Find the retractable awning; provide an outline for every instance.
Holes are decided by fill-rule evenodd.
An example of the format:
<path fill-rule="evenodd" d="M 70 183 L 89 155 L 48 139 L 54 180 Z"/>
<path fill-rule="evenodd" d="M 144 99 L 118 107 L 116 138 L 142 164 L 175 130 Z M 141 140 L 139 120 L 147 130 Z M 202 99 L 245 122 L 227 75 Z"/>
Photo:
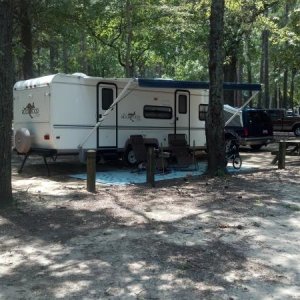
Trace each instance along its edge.
<path fill-rule="evenodd" d="M 199 81 L 183 81 L 175 80 L 153 79 L 149 79 L 139 78 L 138 80 L 138 84 L 140 87 L 159 88 L 165 88 L 188 89 L 209 89 L 209 82 Z M 224 90 L 238 90 L 257 91 L 261 91 L 262 87 L 262 85 L 261 84 L 239 83 L 231 83 L 225 82 L 223 85 Z"/>

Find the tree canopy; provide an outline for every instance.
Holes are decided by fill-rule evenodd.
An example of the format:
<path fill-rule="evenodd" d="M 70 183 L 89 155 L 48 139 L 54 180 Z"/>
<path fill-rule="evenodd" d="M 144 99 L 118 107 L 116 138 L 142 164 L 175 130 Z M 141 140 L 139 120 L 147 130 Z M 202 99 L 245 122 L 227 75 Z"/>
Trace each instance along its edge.
<path fill-rule="evenodd" d="M 144 1 L 130 0 L 117 1 L 99 0 L 67 0 L 63 1 L 53 0 L 17 0 L 15 4 L 14 13 L 15 21 L 14 33 L 15 79 L 58 72 L 72 73 L 80 71 L 90 75 L 108 77 L 114 76 L 125 77 L 139 76 L 144 77 L 160 77 L 191 80 L 208 80 L 208 49 L 210 0 L 195 1 L 191 0 L 148 0 Z M 287 108 L 299 104 L 300 94 L 299 88 L 300 32 L 300 0 L 226 0 L 225 4 L 224 39 L 225 58 L 224 63 L 225 81 L 260 82 L 265 84 L 265 92 L 258 105 L 263 106 L 283 106 Z M 242 95 L 230 95 L 227 99 L 230 104 L 239 105 L 242 100 Z"/>

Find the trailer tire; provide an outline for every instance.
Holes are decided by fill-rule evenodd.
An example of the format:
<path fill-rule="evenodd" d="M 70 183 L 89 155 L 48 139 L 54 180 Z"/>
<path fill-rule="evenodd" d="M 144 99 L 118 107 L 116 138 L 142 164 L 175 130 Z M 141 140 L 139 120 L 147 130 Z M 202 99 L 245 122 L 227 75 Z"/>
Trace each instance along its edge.
<path fill-rule="evenodd" d="M 15 134 L 15 147 L 18 153 L 24 154 L 28 153 L 31 147 L 31 138 L 30 131 L 26 128 L 21 128 L 17 130 Z"/>
<path fill-rule="evenodd" d="M 124 161 L 130 166 L 135 166 L 137 163 L 137 161 L 133 150 L 131 146 L 132 145 L 128 145 L 124 153 Z"/>

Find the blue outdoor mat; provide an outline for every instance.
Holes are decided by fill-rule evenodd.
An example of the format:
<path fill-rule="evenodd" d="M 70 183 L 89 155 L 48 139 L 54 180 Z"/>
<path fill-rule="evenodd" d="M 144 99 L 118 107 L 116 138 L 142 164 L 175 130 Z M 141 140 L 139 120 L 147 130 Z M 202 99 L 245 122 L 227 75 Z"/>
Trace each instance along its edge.
<path fill-rule="evenodd" d="M 131 170 L 125 170 L 114 170 L 98 172 L 96 174 L 96 182 L 104 184 L 117 185 L 135 184 L 142 183 L 146 183 L 146 171 L 144 170 L 138 172 L 134 172 Z M 206 163 L 198 163 L 198 167 L 196 171 L 194 167 L 189 170 L 179 170 L 171 169 L 167 171 L 169 172 L 163 173 L 155 174 L 155 181 L 159 181 L 163 180 L 183 178 L 193 176 L 202 175 L 205 173 L 207 165 Z M 71 177 L 79 179 L 86 179 L 88 174 L 84 173 L 82 174 L 78 174 L 70 175 Z M 242 170 L 249 169 L 249 167 L 243 165 L 241 170 L 235 170 L 231 165 L 227 168 L 229 172 L 238 172 Z"/>

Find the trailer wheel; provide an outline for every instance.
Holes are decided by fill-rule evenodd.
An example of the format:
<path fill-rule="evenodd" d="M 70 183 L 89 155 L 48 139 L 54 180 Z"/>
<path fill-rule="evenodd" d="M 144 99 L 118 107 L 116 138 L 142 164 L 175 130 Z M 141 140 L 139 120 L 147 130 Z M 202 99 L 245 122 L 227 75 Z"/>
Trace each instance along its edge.
<path fill-rule="evenodd" d="M 126 149 L 126 151 L 124 153 L 124 161 L 130 166 L 135 166 L 137 164 L 137 160 L 136 159 L 135 154 L 131 146 L 129 145 Z"/>
<path fill-rule="evenodd" d="M 21 128 L 17 130 L 15 134 L 15 147 L 18 153 L 24 154 L 28 153 L 31 147 L 31 138 L 29 130 L 26 128 Z"/>

